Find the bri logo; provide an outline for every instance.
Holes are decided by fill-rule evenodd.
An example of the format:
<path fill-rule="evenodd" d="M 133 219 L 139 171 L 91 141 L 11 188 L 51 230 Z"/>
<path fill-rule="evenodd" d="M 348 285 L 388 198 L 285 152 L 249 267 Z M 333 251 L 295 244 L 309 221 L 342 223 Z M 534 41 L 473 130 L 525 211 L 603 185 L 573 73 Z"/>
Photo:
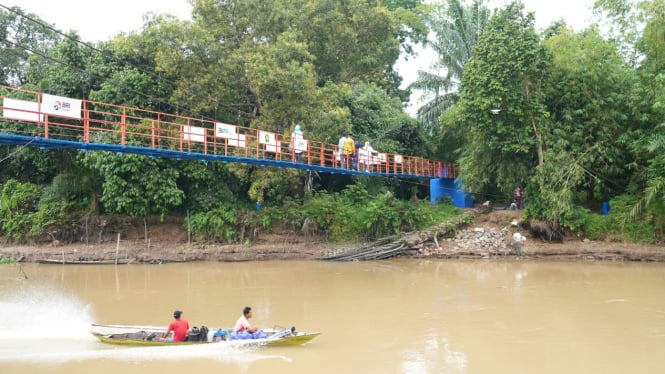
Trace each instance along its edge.
<path fill-rule="evenodd" d="M 70 111 L 71 107 L 69 102 L 61 101 L 55 101 L 53 108 L 57 111 Z"/>

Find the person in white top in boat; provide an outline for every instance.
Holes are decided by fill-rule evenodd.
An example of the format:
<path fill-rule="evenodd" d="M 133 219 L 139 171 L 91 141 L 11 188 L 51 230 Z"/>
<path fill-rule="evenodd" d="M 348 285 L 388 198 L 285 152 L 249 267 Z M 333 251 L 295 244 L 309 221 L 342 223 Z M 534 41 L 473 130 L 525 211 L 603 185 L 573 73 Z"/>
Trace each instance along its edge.
<path fill-rule="evenodd" d="M 251 307 L 247 306 L 243 309 L 243 315 L 238 318 L 234 327 L 233 332 L 241 332 L 245 331 L 250 333 L 254 333 L 258 331 L 258 327 L 250 325 L 249 320 L 252 316 L 252 312 Z"/>

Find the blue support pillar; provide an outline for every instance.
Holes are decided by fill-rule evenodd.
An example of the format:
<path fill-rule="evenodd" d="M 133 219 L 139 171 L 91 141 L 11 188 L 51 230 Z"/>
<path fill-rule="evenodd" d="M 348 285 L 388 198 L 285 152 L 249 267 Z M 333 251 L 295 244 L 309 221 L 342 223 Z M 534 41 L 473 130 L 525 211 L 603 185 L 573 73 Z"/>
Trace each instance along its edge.
<path fill-rule="evenodd" d="M 451 199 L 454 206 L 461 208 L 473 208 L 473 198 L 472 193 L 466 193 L 463 188 L 463 184 L 461 181 L 457 181 L 453 178 L 442 178 L 438 179 L 430 179 L 430 199 L 432 203 L 438 203 L 447 196 Z"/>

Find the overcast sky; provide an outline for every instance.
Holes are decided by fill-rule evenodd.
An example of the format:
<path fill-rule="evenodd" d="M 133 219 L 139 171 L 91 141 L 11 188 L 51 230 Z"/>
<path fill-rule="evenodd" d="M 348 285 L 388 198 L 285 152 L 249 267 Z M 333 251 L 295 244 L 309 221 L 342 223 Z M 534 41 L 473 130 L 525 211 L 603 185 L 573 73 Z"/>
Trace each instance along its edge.
<path fill-rule="evenodd" d="M 7 6 L 18 6 L 38 15 L 48 22 L 54 24 L 63 31 L 67 31 L 71 29 L 78 31 L 84 40 L 91 42 L 110 39 L 121 32 L 126 32 L 140 29 L 143 23 L 143 15 L 147 12 L 168 13 L 184 19 L 190 18 L 191 8 L 187 0 L 115 0 L 109 1 L 87 0 L 0 0 L 0 4 Z M 577 30 L 584 28 L 591 21 L 591 8 L 594 0 L 522 0 L 527 10 L 536 12 L 537 28 L 543 28 L 555 20 L 562 18 Z M 495 8 L 507 4 L 511 0 L 488 0 L 488 7 Z"/>
<path fill-rule="evenodd" d="M 148 12 L 167 13 L 182 19 L 189 19 L 191 12 L 191 7 L 187 0 L 114 0 L 110 1 L 88 0 L 0 0 L 0 4 L 7 7 L 18 6 L 38 16 L 62 31 L 76 30 L 84 41 L 94 42 L 110 39 L 120 33 L 140 30 L 143 24 L 143 15 Z M 543 29 L 556 20 L 563 19 L 576 30 L 580 31 L 592 22 L 592 7 L 594 0 L 523 0 L 526 10 L 535 12 L 537 29 Z M 428 70 L 434 56 L 427 53 L 421 53 L 421 57 L 408 63 L 398 62 L 396 68 L 403 78 L 405 85 L 411 83 L 415 78 L 418 70 Z M 488 6 L 493 9 L 508 4 L 512 0 L 488 0 Z M 413 97 L 411 105 L 419 106 L 422 102 Z"/>

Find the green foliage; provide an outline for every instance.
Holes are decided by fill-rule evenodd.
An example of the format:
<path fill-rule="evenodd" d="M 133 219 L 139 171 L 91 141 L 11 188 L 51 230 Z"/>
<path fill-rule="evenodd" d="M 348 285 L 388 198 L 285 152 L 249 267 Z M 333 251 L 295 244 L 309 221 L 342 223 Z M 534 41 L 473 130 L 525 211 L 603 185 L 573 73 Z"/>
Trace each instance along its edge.
<path fill-rule="evenodd" d="M 42 203 L 47 204 L 51 202 L 64 201 L 70 201 L 74 205 L 85 208 L 92 213 L 98 213 L 99 193 L 100 195 L 101 178 L 93 170 L 83 167 L 78 163 L 77 168 L 70 171 L 61 173 L 57 175 L 49 186 L 44 189 L 42 197 Z"/>
<path fill-rule="evenodd" d="M 250 201 L 246 193 L 248 186 L 242 182 L 227 168 L 226 164 L 217 162 L 185 161 L 181 161 L 175 165 L 179 172 L 179 177 L 176 183 L 181 186 L 185 195 L 185 199 L 181 207 L 194 212 L 206 211 L 230 204 L 239 204 Z"/>
<path fill-rule="evenodd" d="M 462 82 L 462 93 L 458 105 L 462 106 L 457 118 L 461 121 L 466 138 L 459 160 L 462 167 L 462 178 L 469 189 L 477 193 L 485 191 L 492 180 L 502 191 L 508 191 L 527 180 L 535 168 L 543 163 L 543 144 L 542 133 L 546 127 L 545 112 L 542 87 L 545 82 L 551 62 L 551 55 L 541 44 L 534 27 L 534 17 L 532 13 L 525 13 L 523 3 L 513 2 L 504 8 L 497 11 L 489 21 L 474 50 L 474 55 L 465 67 Z"/>
<path fill-rule="evenodd" d="M 56 173 L 57 158 L 55 152 L 50 150 L 42 150 L 36 147 L 22 147 L 4 146 L 0 148 L 0 159 L 3 160 L 0 170 L 0 183 L 12 179 L 24 182 L 38 183 L 39 184 L 47 183 Z M 0 131 L 8 133 L 14 132 L 13 123 L 0 123 Z M 18 126 L 25 127 L 24 125 L 16 125 Z"/>
<path fill-rule="evenodd" d="M 50 50 L 62 37 L 48 28 L 41 26 L 39 22 L 47 23 L 36 14 L 27 12 L 19 7 L 12 7 L 18 14 L 0 8 L 0 30 L 2 50 L 0 54 L 0 85 L 21 86 L 28 82 L 28 71 L 30 67 L 29 63 L 31 56 L 42 55 L 48 55 Z"/>
<path fill-rule="evenodd" d="M 416 121 L 403 111 L 402 104 L 398 99 L 389 97 L 386 92 L 375 85 L 369 85 L 360 83 L 353 86 L 346 104 L 350 113 L 352 113 L 352 127 L 355 139 L 359 139 L 363 145 L 365 141 L 371 141 L 374 150 L 399 154 L 408 154 L 425 155 L 429 153 L 428 140 L 423 134 Z"/>
<path fill-rule="evenodd" d="M 149 158 L 144 156 L 129 154 L 118 155 L 107 152 L 94 152 L 86 154 L 83 161 L 86 166 L 104 178 L 102 195 L 100 199 L 106 211 L 127 214 L 133 217 L 140 216 L 144 217 L 154 214 L 158 214 L 163 218 L 171 209 L 180 205 L 184 198 L 184 192 L 177 187 L 178 170 L 170 165 L 170 160 Z"/>
<path fill-rule="evenodd" d="M 630 195 L 623 195 L 609 201 L 611 208 L 609 214 L 605 216 L 586 210 L 580 215 L 581 227 L 580 234 L 592 240 L 621 241 L 627 241 L 648 244 L 655 244 L 658 240 L 662 240 L 663 230 L 662 225 L 654 225 L 653 215 L 648 214 L 644 216 L 639 220 L 629 219 L 630 210 L 638 198 Z"/>
<path fill-rule="evenodd" d="M 0 197 L 0 235 L 20 243 L 27 239 L 53 239 L 58 238 L 71 240 L 70 233 L 75 230 L 77 215 L 72 213 L 75 204 L 64 199 L 41 199 L 42 192 L 37 185 L 26 183 L 21 183 L 11 179 L 3 187 Z"/>
<path fill-rule="evenodd" d="M 605 199 L 623 192 L 617 186 L 625 186 L 631 171 L 624 166 L 635 159 L 630 149 L 633 139 L 639 137 L 642 125 L 630 114 L 634 112 L 633 100 L 635 83 L 634 74 L 619 57 L 615 44 L 602 39 L 594 28 L 575 34 L 568 30 L 563 30 L 545 42 L 555 56 L 552 68 L 551 81 L 548 85 L 548 106 L 552 109 L 548 129 L 543 136 L 551 154 L 569 154 L 572 162 L 587 170 L 587 174 L 568 187 L 574 191 L 586 190 L 587 200 L 592 201 L 595 197 Z M 547 157 L 546 162 L 553 162 L 552 157 Z"/>
<path fill-rule="evenodd" d="M 249 215 L 253 222 L 253 226 L 252 227 L 261 229 L 268 232 L 276 225 L 283 225 L 291 230 L 296 231 L 300 230 L 304 222 L 305 216 L 302 206 L 302 202 L 293 198 L 287 197 L 281 203 L 281 205 L 264 207 L 261 210 L 253 212 Z"/>
<path fill-rule="evenodd" d="M 323 192 L 316 193 L 301 204 L 298 200 L 286 199 L 282 205 L 265 206 L 259 211 L 230 205 L 209 211 L 192 214 L 185 226 L 190 227 L 198 239 L 209 241 L 236 242 L 245 242 L 261 231 L 269 232 L 275 227 L 284 227 L 296 233 L 306 225 L 308 233 L 315 228 L 317 234 L 326 236 L 335 241 L 370 241 L 378 238 L 397 234 L 402 231 L 410 231 L 427 228 L 445 221 L 452 220 L 461 214 L 460 210 L 449 204 L 431 204 L 425 201 L 417 204 L 397 199 L 389 192 L 371 196 L 361 183 L 350 186 L 341 193 L 330 194 Z"/>
<path fill-rule="evenodd" d="M 384 72 L 393 65 L 399 56 L 401 21 L 386 8 L 378 6 L 374 2 L 365 0 L 346 2 L 323 0 L 306 1 L 299 15 L 297 24 L 303 35 L 310 51 L 316 57 L 316 68 L 320 81 L 351 82 L 362 76 L 368 82 L 380 82 L 384 77 Z"/>
<path fill-rule="evenodd" d="M 289 196 L 297 195 L 302 188 L 301 175 L 299 171 L 292 169 L 282 169 L 263 167 L 248 167 L 241 165 L 233 165 L 230 168 L 240 180 L 251 183 L 247 193 L 252 200 L 262 203 L 268 201 L 280 201 Z"/>
<path fill-rule="evenodd" d="M 239 213 L 237 209 L 227 206 L 228 207 L 219 208 L 204 212 L 192 214 L 184 223 L 185 227 L 190 227 L 194 234 L 206 241 L 220 241 L 230 243 L 236 238 L 238 218 Z"/>
<path fill-rule="evenodd" d="M 252 54 L 247 58 L 246 71 L 248 79 L 252 82 L 253 92 L 261 97 L 259 110 L 262 115 L 254 121 L 253 126 L 282 133 L 288 133 L 291 122 L 311 122 L 311 112 L 309 108 L 319 106 L 316 83 L 317 77 L 314 68 L 313 57 L 308 51 L 305 44 L 299 41 L 296 32 L 283 32 L 274 44 L 257 46 Z"/>
<path fill-rule="evenodd" d="M 305 202 L 304 208 L 306 215 L 314 220 L 321 227 L 326 229 L 329 236 L 334 240 L 373 240 L 385 236 L 397 234 L 401 231 L 409 231 L 428 227 L 459 214 L 459 209 L 443 204 L 432 204 L 425 202 L 414 204 L 408 201 L 398 200 L 389 192 L 370 196 L 361 184 L 351 185 L 340 194 L 317 193 L 314 197 Z"/>
<path fill-rule="evenodd" d="M 585 237 L 589 239 L 598 241 L 603 240 L 607 237 L 609 231 L 608 226 L 609 228 L 610 221 L 607 216 L 603 216 L 596 213 L 587 212 L 583 220 L 584 230 L 583 232 Z"/>
<path fill-rule="evenodd" d="M 0 265 L 9 264 L 17 263 L 15 258 L 0 256 Z"/>
<path fill-rule="evenodd" d="M 482 0 L 475 0 L 469 6 L 458 0 L 448 0 L 445 5 L 435 5 L 433 10 L 427 18 L 427 22 L 435 36 L 434 40 L 430 40 L 426 43 L 439 55 L 435 67 L 437 71 L 444 71 L 446 75 L 420 71 L 416 80 L 411 86 L 433 96 L 433 98 L 418 110 L 418 117 L 426 129 L 428 133 L 433 134 L 438 126 L 440 117 L 442 113 L 456 103 L 459 97 L 459 84 L 462 78 L 465 65 L 473 55 L 473 48 L 477 43 L 482 31 L 490 16 L 490 10 L 484 5 Z"/>
<path fill-rule="evenodd" d="M 22 241 L 30 231 L 32 225 L 33 215 L 36 210 L 40 192 L 36 185 L 29 183 L 21 183 L 15 180 L 9 180 L 4 184 L 0 198 L 0 234 L 10 239 L 14 239 L 18 241 Z"/>
<path fill-rule="evenodd" d="M 39 187 L 30 183 L 21 183 L 15 180 L 9 180 L 4 184 L 0 198 L 0 214 L 4 217 L 34 211 L 39 200 Z"/>
<path fill-rule="evenodd" d="M 71 242 L 78 239 L 77 235 L 78 229 L 77 224 L 77 220 L 80 216 L 80 207 L 74 202 L 66 200 L 53 200 L 45 202 L 40 202 L 38 211 L 31 215 L 32 223 L 29 233 L 29 237 L 37 239 L 42 239 L 59 240 L 63 242 Z"/>

